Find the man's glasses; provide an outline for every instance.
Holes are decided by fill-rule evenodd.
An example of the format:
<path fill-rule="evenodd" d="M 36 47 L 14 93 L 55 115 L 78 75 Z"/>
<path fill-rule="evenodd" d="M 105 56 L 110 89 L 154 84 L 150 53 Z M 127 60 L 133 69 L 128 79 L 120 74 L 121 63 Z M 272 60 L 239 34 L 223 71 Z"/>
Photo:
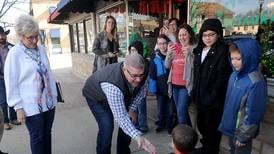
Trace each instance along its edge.
<path fill-rule="evenodd" d="M 131 78 L 136 79 L 136 78 L 140 78 L 144 77 L 144 73 L 142 74 L 134 74 L 130 73 L 128 69 L 126 69 L 127 73 L 129 74 Z"/>
<path fill-rule="evenodd" d="M 212 38 L 213 36 L 217 34 L 218 33 L 211 33 L 207 34 L 203 34 L 202 37 L 204 38 L 209 37 L 207 38 Z"/>

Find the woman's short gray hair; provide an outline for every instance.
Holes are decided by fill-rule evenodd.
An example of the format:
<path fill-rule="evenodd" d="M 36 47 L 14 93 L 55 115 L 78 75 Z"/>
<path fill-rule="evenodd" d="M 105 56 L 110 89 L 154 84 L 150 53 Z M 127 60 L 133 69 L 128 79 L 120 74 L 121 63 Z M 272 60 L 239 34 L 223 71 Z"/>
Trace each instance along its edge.
<path fill-rule="evenodd" d="M 145 61 L 143 57 L 140 54 L 136 53 L 132 53 L 128 55 L 125 60 L 124 65 L 127 69 L 127 67 L 131 67 L 139 69 L 144 69 L 145 67 Z"/>
<path fill-rule="evenodd" d="M 29 34 L 39 32 L 39 28 L 38 24 L 34 19 L 32 16 L 28 15 L 22 15 L 18 17 L 15 21 L 15 28 L 14 26 L 15 31 L 18 36 L 22 36 L 26 34 Z"/>

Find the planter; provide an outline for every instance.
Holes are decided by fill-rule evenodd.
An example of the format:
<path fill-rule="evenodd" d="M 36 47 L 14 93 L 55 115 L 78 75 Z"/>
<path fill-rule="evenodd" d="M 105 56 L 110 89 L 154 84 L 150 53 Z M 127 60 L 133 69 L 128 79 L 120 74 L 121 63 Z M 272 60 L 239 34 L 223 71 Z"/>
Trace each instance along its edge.
<path fill-rule="evenodd" d="M 270 97 L 274 98 L 274 78 L 271 78 L 267 77 L 267 88 L 268 92 L 267 90 L 268 95 L 267 93 L 268 97 Z"/>

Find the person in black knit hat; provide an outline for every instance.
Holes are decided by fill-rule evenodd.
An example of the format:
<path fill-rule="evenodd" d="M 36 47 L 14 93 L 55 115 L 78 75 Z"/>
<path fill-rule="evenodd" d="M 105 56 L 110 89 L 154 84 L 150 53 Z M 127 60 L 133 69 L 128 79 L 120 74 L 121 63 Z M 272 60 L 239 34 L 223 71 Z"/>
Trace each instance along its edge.
<path fill-rule="evenodd" d="M 207 19 L 203 23 L 199 33 L 199 42 L 197 46 L 194 50 L 194 76 L 193 89 L 191 93 L 192 100 L 196 103 L 198 112 L 197 119 L 197 125 L 198 129 L 202 136 L 202 138 L 200 141 L 202 144 L 202 148 L 200 149 L 203 154 L 219 154 L 219 145 L 221 138 L 221 133 L 217 129 L 220 122 L 222 116 L 225 97 L 227 86 L 228 79 L 230 74 L 232 70 L 228 58 L 228 46 L 224 43 L 223 38 L 223 31 L 221 22 L 217 19 Z"/>

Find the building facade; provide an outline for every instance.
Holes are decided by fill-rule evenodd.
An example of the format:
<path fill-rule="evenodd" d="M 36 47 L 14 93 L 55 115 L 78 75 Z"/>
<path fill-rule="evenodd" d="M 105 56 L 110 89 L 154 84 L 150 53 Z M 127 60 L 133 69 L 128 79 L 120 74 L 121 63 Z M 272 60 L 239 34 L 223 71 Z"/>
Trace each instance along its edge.
<path fill-rule="evenodd" d="M 67 53 L 71 53 L 70 52 L 69 30 L 67 25 L 51 24 L 47 22 L 47 19 L 50 14 L 55 10 L 56 6 L 59 1 L 57 0 L 31 0 L 30 3 L 31 13 L 34 17 L 37 22 L 38 22 L 40 30 L 39 40 L 41 44 L 45 47 L 47 52 L 49 56 L 57 54 Z"/>
<path fill-rule="evenodd" d="M 39 43 L 43 46 L 44 46 L 48 56 L 52 69 L 64 68 L 65 67 L 70 67 L 72 66 L 71 57 L 71 48 L 70 42 L 69 27 L 65 24 L 52 24 L 47 22 L 47 19 L 50 15 L 56 8 L 57 5 L 59 1 L 57 0 L 30 0 L 30 13 L 38 23 L 40 29 L 39 32 Z"/>

